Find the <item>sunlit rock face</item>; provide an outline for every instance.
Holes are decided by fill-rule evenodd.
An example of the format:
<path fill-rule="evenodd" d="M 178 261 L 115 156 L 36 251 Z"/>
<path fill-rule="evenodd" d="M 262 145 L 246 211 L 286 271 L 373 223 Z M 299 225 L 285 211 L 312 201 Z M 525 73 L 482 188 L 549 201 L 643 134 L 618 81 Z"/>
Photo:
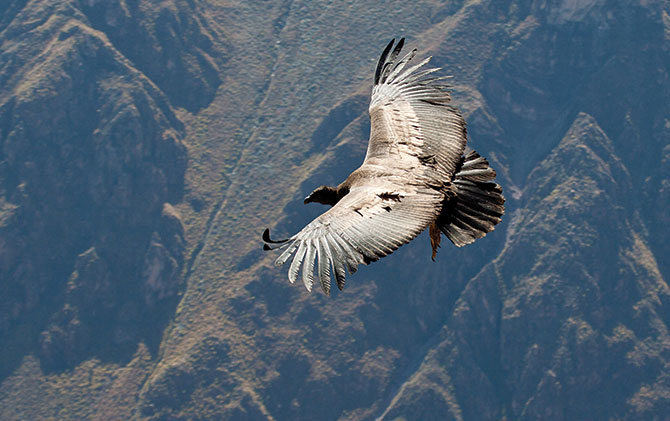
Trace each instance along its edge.
<path fill-rule="evenodd" d="M 213 38 L 218 36 L 203 15 L 201 2 L 178 0 L 144 1 L 123 1 L 113 2 L 94 0 L 84 1 L 81 9 L 89 20 L 91 26 L 105 33 L 114 46 L 132 62 L 134 66 L 154 82 L 168 97 L 173 105 L 191 110 L 196 110 L 207 105 L 212 99 L 217 88 L 221 82 L 217 62 L 221 62 L 222 57 L 225 53 L 220 44 L 215 45 Z"/>
<path fill-rule="evenodd" d="M 662 419 L 670 410 L 668 253 L 670 189 L 670 8 L 663 1 L 517 0 L 351 2 L 344 6 L 325 1 L 81 0 L 12 0 L 0 3 L 0 416 L 4 419 L 462 419 Z M 303 205 L 302 198 L 320 184 L 336 185 L 362 162 L 367 146 L 369 95 L 377 56 L 392 37 L 401 37 L 453 78 L 453 102 L 467 119 L 470 146 L 490 160 L 507 199 L 506 214 L 496 230 L 472 245 L 457 249 L 444 240 L 434 264 L 427 235 L 347 278 L 345 292 L 307 294 L 271 264 L 276 256 L 261 249 L 260 235 L 267 226 L 280 237 L 293 234 L 326 208 Z"/>
<path fill-rule="evenodd" d="M 20 11 L 2 31 L 3 57 L 0 76 L 4 89 L 0 95 L 2 207 L 0 284 L 5 292 L 0 299 L 0 337 L 11 342 L 23 322 L 47 325 L 40 337 L 41 352 L 49 366 L 58 367 L 74 363 L 99 345 L 105 334 L 120 328 L 124 312 L 141 313 L 145 307 L 175 294 L 184 246 L 173 238 L 184 236 L 177 213 L 166 203 L 180 200 L 186 161 L 182 124 L 175 116 L 165 95 L 118 50 L 105 33 L 96 30 L 75 2 L 34 2 Z M 150 283 L 143 274 L 149 261 L 161 266 Z M 157 292 L 144 299 L 143 292 L 148 281 Z M 137 333 L 128 333 L 127 341 L 137 341 Z M 163 251 L 153 258 L 147 257 L 155 249 Z"/>

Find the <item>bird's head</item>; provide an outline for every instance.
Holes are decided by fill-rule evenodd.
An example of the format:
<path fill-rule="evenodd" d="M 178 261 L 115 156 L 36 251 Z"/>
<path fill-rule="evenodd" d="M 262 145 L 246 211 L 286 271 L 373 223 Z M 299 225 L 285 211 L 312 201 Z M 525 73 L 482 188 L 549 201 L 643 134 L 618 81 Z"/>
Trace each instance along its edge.
<path fill-rule="evenodd" d="M 338 197 L 337 190 L 331 187 L 327 186 L 320 186 L 310 193 L 304 200 L 304 204 L 315 202 L 329 205 L 334 206 L 339 199 Z"/>

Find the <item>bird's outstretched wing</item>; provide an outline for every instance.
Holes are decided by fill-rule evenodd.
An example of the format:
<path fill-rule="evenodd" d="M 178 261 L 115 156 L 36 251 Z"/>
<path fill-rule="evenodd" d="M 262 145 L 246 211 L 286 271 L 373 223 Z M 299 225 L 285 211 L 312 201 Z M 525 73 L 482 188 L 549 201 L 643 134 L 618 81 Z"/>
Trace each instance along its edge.
<path fill-rule="evenodd" d="M 418 235 L 439 215 L 444 197 L 444 188 L 452 179 L 464 151 L 466 140 L 465 123 L 458 110 L 448 105 L 450 98 L 442 77 L 431 77 L 437 69 L 420 70 L 430 58 L 408 68 L 416 49 L 396 62 L 404 42 L 403 38 L 397 43 L 391 41 L 380 58 L 375 74 L 373 92 L 370 106 L 371 132 L 365 162 L 345 180 L 350 191 L 334 207 L 318 217 L 280 247 L 286 248 L 276 261 L 276 265 L 283 265 L 293 256 L 289 271 L 289 280 L 294 283 L 302 267 L 302 280 L 309 291 L 313 286 L 315 262 L 322 288 L 329 295 L 331 267 L 340 290 L 345 284 L 345 269 L 353 274 L 361 263 L 367 264 L 389 254 Z"/>
<path fill-rule="evenodd" d="M 293 257 L 288 276 L 291 283 L 295 282 L 302 265 L 302 279 L 306 288 L 311 291 L 313 284 L 315 262 L 318 256 L 317 270 L 321 286 L 326 294 L 330 294 L 331 276 L 331 268 L 340 290 L 345 286 L 345 267 L 350 274 L 355 272 L 359 264 L 374 261 L 391 253 L 404 244 L 410 241 L 428 226 L 438 216 L 443 195 L 438 191 L 428 187 L 390 178 L 384 180 L 362 179 L 332 208 L 318 217 L 299 232 L 288 240 L 284 251 L 274 263 L 278 266 L 283 264 Z"/>
<path fill-rule="evenodd" d="M 364 165 L 382 163 L 386 165 L 392 163 L 401 168 L 415 166 L 418 173 L 438 183 L 451 180 L 459 165 L 467 142 L 466 123 L 458 110 L 450 105 L 449 85 L 444 82 L 449 76 L 433 76 L 440 68 L 423 69 L 431 56 L 414 65 L 409 65 L 417 52 L 415 48 L 401 59 L 396 60 L 404 44 L 403 38 L 393 48 L 394 39 L 388 44 L 378 63 L 369 111 L 371 122 L 371 133 Z"/>

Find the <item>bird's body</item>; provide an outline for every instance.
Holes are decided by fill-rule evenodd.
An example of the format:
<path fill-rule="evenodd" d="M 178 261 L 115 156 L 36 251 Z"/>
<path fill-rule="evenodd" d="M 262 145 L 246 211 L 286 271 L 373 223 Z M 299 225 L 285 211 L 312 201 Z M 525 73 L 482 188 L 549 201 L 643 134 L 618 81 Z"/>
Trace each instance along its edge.
<path fill-rule="evenodd" d="M 289 280 L 294 283 L 302 267 L 302 279 L 308 291 L 312 289 L 315 260 L 322 290 L 329 295 L 331 268 L 340 289 L 344 287 L 345 269 L 354 274 L 359 263 L 367 264 L 391 253 L 429 227 L 434 259 L 443 232 L 456 246 L 469 244 L 494 229 L 504 212 L 502 190 L 493 180 L 495 173 L 486 160 L 473 151 L 464 155 L 467 141 L 466 125 L 459 111 L 450 105 L 449 87 L 441 82 L 446 78 L 431 76 L 437 69 L 421 70 L 430 58 L 409 67 L 416 50 L 396 61 L 404 43 L 402 38 L 398 43 L 391 41 L 382 54 L 375 73 L 373 92 L 369 110 L 371 122 L 370 138 L 364 163 L 336 187 L 323 186 L 316 189 L 305 199 L 305 203 L 316 202 L 331 205 L 329 209 L 289 239 L 278 242 L 270 240 L 268 229 L 263 236 L 265 241 L 285 249 L 274 264 L 281 265 L 293 257 L 289 270 Z"/>

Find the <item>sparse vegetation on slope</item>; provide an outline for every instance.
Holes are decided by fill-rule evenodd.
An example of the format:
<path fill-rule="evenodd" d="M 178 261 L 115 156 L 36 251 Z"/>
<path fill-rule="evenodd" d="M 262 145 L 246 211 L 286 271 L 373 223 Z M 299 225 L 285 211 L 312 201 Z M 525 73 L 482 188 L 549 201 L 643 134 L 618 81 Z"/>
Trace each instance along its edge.
<path fill-rule="evenodd" d="M 663 1 L 635 3 L 504 1 L 399 2 L 334 4 L 325 2 L 119 1 L 16 1 L 0 4 L 0 287 L 0 418 L 130 418 L 324 419 L 617 418 L 653 418 L 668 412 L 668 263 L 667 259 L 670 114 L 669 8 Z M 328 298 L 293 288 L 260 249 L 260 233 L 267 226 L 289 235 L 323 209 L 302 206 L 302 197 L 319 184 L 336 184 L 363 160 L 368 132 L 367 106 L 378 49 L 401 35 L 453 75 L 454 103 L 464 111 L 472 145 L 498 168 L 509 212 L 494 235 L 461 250 L 443 246 L 436 264 L 431 263 L 428 237 L 421 237 L 386 260 L 349 278 L 345 291 Z"/>

